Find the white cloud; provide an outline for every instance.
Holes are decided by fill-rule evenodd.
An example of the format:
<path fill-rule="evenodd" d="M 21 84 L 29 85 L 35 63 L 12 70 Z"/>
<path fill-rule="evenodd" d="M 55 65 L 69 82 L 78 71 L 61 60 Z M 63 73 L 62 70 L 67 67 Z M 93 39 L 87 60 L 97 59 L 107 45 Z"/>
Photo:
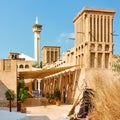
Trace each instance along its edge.
<path fill-rule="evenodd" d="M 75 39 L 74 38 L 74 33 L 62 33 L 61 32 L 60 37 L 68 39 L 71 38 Z"/>
<path fill-rule="evenodd" d="M 59 43 L 63 43 L 63 41 L 67 43 L 71 40 L 74 40 L 75 39 L 74 34 L 75 33 L 62 33 L 59 35 L 59 39 L 57 40 Z"/>
<path fill-rule="evenodd" d="M 70 42 L 70 40 L 74 40 L 75 39 L 74 34 L 75 33 L 61 33 L 58 38 L 57 41 L 58 43 L 62 43 L 63 45 L 63 41 L 66 43 Z"/>

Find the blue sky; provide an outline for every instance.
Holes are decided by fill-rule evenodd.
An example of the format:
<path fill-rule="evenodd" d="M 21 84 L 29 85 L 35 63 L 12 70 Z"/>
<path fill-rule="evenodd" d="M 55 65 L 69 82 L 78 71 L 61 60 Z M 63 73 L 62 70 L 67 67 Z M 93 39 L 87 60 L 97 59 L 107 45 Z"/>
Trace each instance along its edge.
<path fill-rule="evenodd" d="M 114 28 L 115 34 L 118 34 L 119 36 L 114 36 L 114 51 L 115 55 L 120 53 L 120 0 L 1 0 L 0 3 L 0 58 L 7 58 L 9 52 L 13 52 L 24 53 L 28 55 L 29 56 L 34 57 L 34 39 L 33 41 L 34 36 L 32 30 L 32 26 L 35 22 L 36 15 L 37 17 L 38 15 L 39 23 L 43 25 L 42 31 L 41 34 L 41 48 L 46 45 L 54 45 L 61 46 L 61 53 L 66 51 L 74 46 L 74 41 L 67 39 L 73 36 L 74 31 L 73 18 L 79 13 L 82 8 L 86 6 L 102 8 L 112 8 L 116 10 L 116 13 L 114 19 Z"/>

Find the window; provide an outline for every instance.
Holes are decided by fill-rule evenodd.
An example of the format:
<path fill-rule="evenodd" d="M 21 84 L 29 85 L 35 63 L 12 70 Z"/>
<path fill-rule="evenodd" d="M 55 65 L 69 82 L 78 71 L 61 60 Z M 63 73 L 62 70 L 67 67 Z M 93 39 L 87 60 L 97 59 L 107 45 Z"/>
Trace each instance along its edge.
<path fill-rule="evenodd" d="M 104 22 L 104 42 L 106 42 L 106 25 L 107 27 L 106 21 L 106 17 L 105 15 Z"/>
<path fill-rule="evenodd" d="M 92 41 L 92 15 L 90 15 L 90 41 Z"/>
<path fill-rule="evenodd" d="M 55 61 L 57 61 L 58 57 L 58 53 L 59 52 L 55 51 Z"/>
<path fill-rule="evenodd" d="M 6 70 L 11 70 L 11 61 L 9 60 L 4 60 L 3 63 L 3 69 Z"/>
<path fill-rule="evenodd" d="M 108 15 L 108 42 L 110 42 L 110 17 Z"/>
<path fill-rule="evenodd" d="M 106 53 L 105 56 L 105 68 L 108 68 L 109 66 L 109 53 Z"/>
<path fill-rule="evenodd" d="M 98 68 L 101 68 L 102 66 L 102 53 L 98 53 Z"/>
<path fill-rule="evenodd" d="M 50 52 L 48 50 L 47 52 L 47 56 L 46 54 L 47 62 L 48 63 L 49 63 L 50 55 L 49 57 Z"/>
<path fill-rule="evenodd" d="M 29 65 L 25 65 L 25 68 L 29 68 Z"/>
<path fill-rule="evenodd" d="M 103 19 L 101 15 L 101 43 L 103 40 Z"/>
<path fill-rule="evenodd" d="M 90 49 L 92 51 L 96 50 L 95 49 L 95 45 L 93 44 L 91 44 Z"/>
<path fill-rule="evenodd" d="M 53 60 L 54 54 L 52 50 L 51 53 L 51 62 L 55 61 Z"/>
<path fill-rule="evenodd" d="M 95 34 L 96 32 L 96 23 L 95 14 L 93 20 L 94 18 L 94 43 L 96 40 Z"/>
<path fill-rule="evenodd" d="M 91 53 L 90 60 L 90 67 L 92 68 L 96 67 L 94 66 L 95 64 L 95 53 Z"/>
<path fill-rule="evenodd" d="M 97 16 L 97 41 L 99 41 L 99 16 Z"/>
<path fill-rule="evenodd" d="M 102 45 L 98 45 L 98 51 L 102 51 Z"/>
<path fill-rule="evenodd" d="M 24 68 L 22 64 L 18 66 L 20 67 L 18 68 Z"/>
<path fill-rule="evenodd" d="M 109 51 L 109 45 L 106 45 L 105 47 L 105 51 Z"/>

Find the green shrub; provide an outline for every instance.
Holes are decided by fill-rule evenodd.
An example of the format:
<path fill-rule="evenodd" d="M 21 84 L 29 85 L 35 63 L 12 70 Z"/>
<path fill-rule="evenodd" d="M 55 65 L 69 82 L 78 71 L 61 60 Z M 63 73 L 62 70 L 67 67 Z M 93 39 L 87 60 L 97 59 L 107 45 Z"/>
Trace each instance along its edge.
<path fill-rule="evenodd" d="M 60 90 L 56 89 L 54 91 L 54 97 L 56 100 L 60 100 L 61 98 Z"/>
<path fill-rule="evenodd" d="M 25 101 L 27 99 L 29 94 L 28 95 L 28 91 L 26 87 L 25 88 L 24 80 L 21 80 L 21 81 L 18 86 L 18 95 L 17 93 L 18 101 L 24 102 L 22 101 Z"/>
<path fill-rule="evenodd" d="M 9 100 L 13 101 L 15 98 L 15 94 L 13 90 L 9 89 L 5 92 L 5 96 L 7 100 Z"/>

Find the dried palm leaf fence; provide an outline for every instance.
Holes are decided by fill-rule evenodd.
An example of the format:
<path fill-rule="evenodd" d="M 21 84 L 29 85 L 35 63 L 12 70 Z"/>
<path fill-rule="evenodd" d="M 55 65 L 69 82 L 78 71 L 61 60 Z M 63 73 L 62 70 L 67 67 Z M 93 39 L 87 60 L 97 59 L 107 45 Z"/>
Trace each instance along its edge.
<path fill-rule="evenodd" d="M 111 79 L 113 80 L 109 79 L 111 75 L 108 77 L 107 78 L 106 74 L 96 74 L 96 75 L 93 80 L 92 84 L 95 91 L 96 91 L 95 96 L 92 100 L 92 103 L 94 103 L 94 108 L 91 113 L 92 117 L 92 120 L 120 120 L 120 78 L 116 77 L 116 78 L 115 80 L 113 76 L 112 75 L 113 79 Z"/>
<path fill-rule="evenodd" d="M 111 76 L 107 77 L 106 74 L 102 73 L 103 74 L 95 74 L 92 81 L 91 80 L 91 85 L 92 89 L 86 88 L 88 89 L 84 89 L 83 94 L 82 100 L 81 98 L 79 101 L 79 95 L 78 98 L 73 105 L 74 110 L 76 106 L 80 103 L 80 108 L 77 114 L 77 116 L 76 118 L 72 118 L 69 120 L 83 120 L 80 118 L 85 118 L 85 120 L 120 120 L 120 79 L 118 77 L 115 79 L 109 79 L 110 77 Z M 69 116 L 73 113 L 72 108 L 68 115 Z"/>

